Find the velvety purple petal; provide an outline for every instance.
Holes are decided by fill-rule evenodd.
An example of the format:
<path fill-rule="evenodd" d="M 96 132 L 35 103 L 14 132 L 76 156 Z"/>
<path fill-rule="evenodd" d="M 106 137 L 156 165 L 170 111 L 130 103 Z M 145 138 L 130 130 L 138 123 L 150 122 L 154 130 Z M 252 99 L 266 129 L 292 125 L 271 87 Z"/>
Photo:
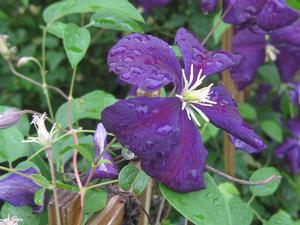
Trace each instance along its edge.
<path fill-rule="evenodd" d="M 286 153 L 285 157 L 289 164 L 291 171 L 294 175 L 299 171 L 300 157 L 300 147 L 298 146 L 294 146 Z"/>
<path fill-rule="evenodd" d="M 251 154 L 254 153 L 259 153 L 256 148 L 255 148 L 248 144 L 244 142 L 239 139 L 235 138 L 234 136 L 229 134 L 229 137 L 232 143 L 236 149 L 244 151 Z"/>
<path fill-rule="evenodd" d="M 121 100 L 104 110 L 101 117 L 106 128 L 114 134 L 119 142 L 137 155 L 141 161 L 141 166 L 146 173 L 165 184 L 169 187 L 180 192 L 188 192 L 198 190 L 204 188 L 203 173 L 205 169 L 205 165 L 207 152 L 203 145 L 197 128 L 187 117 L 186 112 L 181 110 L 181 101 L 177 98 L 162 98 L 138 97 L 126 100 Z"/>
<path fill-rule="evenodd" d="M 284 0 L 268 0 L 264 6 L 262 10 L 256 19 L 257 21 L 257 25 L 261 28 L 267 31 L 284 27 L 289 25 L 296 21 L 299 16 L 298 12 L 288 7 Z"/>
<path fill-rule="evenodd" d="M 102 160 L 106 160 L 110 161 L 110 163 L 106 162 L 101 163 L 95 170 L 93 174 L 92 179 L 98 178 L 101 179 L 112 179 L 117 178 L 119 173 L 117 168 L 109 152 L 105 152 L 101 159 Z M 96 131 L 94 137 L 94 145 L 95 143 L 96 154 L 95 158 L 97 158 L 104 150 L 107 143 L 106 138 L 107 140 L 107 132 L 102 123 L 98 123 Z"/>
<path fill-rule="evenodd" d="M 148 12 L 153 8 L 157 6 L 162 6 L 166 5 L 172 1 L 170 0 L 139 0 L 138 3 L 144 7 L 144 11 L 147 12 Z"/>
<path fill-rule="evenodd" d="M 266 43 L 265 38 L 263 34 L 256 34 L 252 32 L 247 28 L 239 30 L 235 33 L 233 38 L 232 45 L 232 50 L 233 52 L 242 56 L 241 62 L 231 70 L 233 71 L 231 73 L 233 79 L 239 90 L 242 90 L 254 81 L 256 72 L 260 65 L 264 64 L 265 56 L 265 49 Z"/>
<path fill-rule="evenodd" d="M 277 66 L 281 79 L 284 82 L 288 82 L 292 80 L 300 68 L 300 47 L 288 45 L 286 45 L 282 47 L 277 47 L 280 52 L 277 56 L 277 58 L 275 62 Z"/>
<path fill-rule="evenodd" d="M 108 55 L 108 65 L 110 70 L 118 75 L 120 80 L 126 83 L 137 86 L 145 91 L 154 91 L 171 82 L 174 82 L 181 72 L 181 67 L 176 58 L 175 54 L 168 44 L 160 39 L 150 35 L 143 35 L 135 33 L 122 38 L 117 44 L 113 46 Z"/>
<path fill-rule="evenodd" d="M 212 94 L 211 95 L 210 100 L 214 101 L 218 104 L 212 106 L 208 106 L 196 105 L 209 119 L 212 124 L 224 130 L 236 138 L 252 147 L 253 149 L 248 148 L 249 153 L 257 153 L 262 151 L 266 146 L 263 142 L 249 125 L 243 121 L 237 109 L 237 106 L 235 101 L 226 90 L 223 85 L 219 85 L 210 89 Z M 242 149 L 247 151 L 247 147 Z"/>
<path fill-rule="evenodd" d="M 292 119 L 287 122 L 287 127 L 291 133 L 295 138 L 299 138 L 300 136 L 300 116 L 295 117 L 297 118 Z"/>
<path fill-rule="evenodd" d="M 224 21 L 225 22 L 236 25 L 246 24 L 253 25 L 256 23 L 256 18 L 259 14 L 263 8 L 267 0 L 238 0 L 233 4 L 232 5 L 232 0 L 225 0 L 223 1 L 224 7 L 224 12 L 231 4 L 232 6 L 227 15 L 225 16 Z"/>
<path fill-rule="evenodd" d="M 199 4 L 202 12 L 207 13 L 209 13 L 215 11 L 217 7 L 218 3 L 218 1 L 216 0 L 199 0 Z"/>
<path fill-rule="evenodd" d="M 272 31 L 271 35 L 270 33 L 271 38 L 271 42 L 275 45 L 281 44 L 282 43 L 299 46 L 300 48 L 300 37 L 299 39 L 300 33 L 300 22 L 298 19 L 297 21 L 286 27 Z"/>
<path fill-rule="evenodd" d="M 298 82 L 299 83 L 295 83 L 289 84 L 292 86 L 292 90 L 289 91 L 290 98 L 293 103 L 299 108 L 300 108 L 300 83 Z"/>
<path fill-rule="evenodd" d="M 284 142 L 284 143 L 280 145 L 275 149 L 275 153 L 276 157 L 280 158 L 284 157 L 287 152 L 292 148 L 298 145 L 297 140 L 296 140 L 292 138 L 287 138 Z"/>
<path fill-rule="evenodd" d="M 42 188 L 31 180 L 22 176 L 15 174 L 11 174 L 0 180 L 0 199 L 1 199 L 7 202 L 16 207 L 20 207 L 26 205 L 33 207 L 33 211 L 38 213 L 43 211 L 45 205 L 41 206 L 37 205 L 34 202 L 34 197 L 35 193 Z M 36 169 L 32 168 L 30 168 L 23 171 L 19 171 L 21 172 L 28 175 L 34 174 L 38 174 L 37 173 Z"/>
<path fill-rule="evenodd" d="M 194 73 L 198 74 L 199 70 L 202 69 L 202 73 L 208 76 L 216 73 L 221 72 L 232 67 L 232 66 L 237 65 L 240 61 L 240 56 L 224 51 L 207 51 L 200 43 L 190 32 L 183 28 L 181 28 L 177 31 L 175 40 L 177 45 L 178 45 L 183 56 L 185 67 L 186 75 L 189 77 L 191 64 L 195 65 L 194 66 Z"/>

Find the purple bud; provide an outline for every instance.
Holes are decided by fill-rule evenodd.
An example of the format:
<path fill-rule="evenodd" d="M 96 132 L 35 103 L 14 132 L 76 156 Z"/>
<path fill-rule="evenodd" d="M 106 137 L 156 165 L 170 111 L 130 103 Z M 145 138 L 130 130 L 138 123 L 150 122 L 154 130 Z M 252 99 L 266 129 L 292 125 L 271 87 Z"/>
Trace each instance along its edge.
<path fill-rule="evenodd" d="M 0 114 L 0 129 L 3 129 L 11 127 L 18 123 L 21 118 L 21 111 L 15 108 L 12 108 Z"/>
<path fill-rule="evenodd" d="M 202 12 L 207 13 L 209 13 L 215 11 L 217 7 L 217 0 L 199 0 L 199 4 Z"/>

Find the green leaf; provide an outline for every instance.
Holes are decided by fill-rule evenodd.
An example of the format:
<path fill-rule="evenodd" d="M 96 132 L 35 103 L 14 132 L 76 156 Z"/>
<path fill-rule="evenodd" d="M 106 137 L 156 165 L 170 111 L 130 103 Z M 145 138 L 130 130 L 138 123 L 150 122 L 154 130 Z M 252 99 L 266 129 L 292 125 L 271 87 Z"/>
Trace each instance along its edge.
<path fill-rule="evenodd" d="M 146 175 L 144 171 L 140 170 L 137 176 L 133 185 L 133 191 L 136 196 L 140 195 L 144 190 L 147 186 L 150 179 L 150 178 L 147 174 Z"/>
<path fill-rule="evenodd" d="M 271 120 L 264 120 L 266 121 L 262 121 L 261 126 L 263 131 L 269 136 L 276 141 L 280 143 L 282 142 L 283 137 L 283 133 L 282 129 L 279 125 L 278 122 Z"/>
<path fill-rule="evenodd" d="M 84 56 L 89 46 L 91 40 L 90 33 L 87 29 L 78 27 L 76 24 L 67 24 L 64 30 L 63 37 L 63 39 L 64 47 L 66 51 L 68 59 L 72 67 L 73 68 L 77 66 Z"/>
<path fill-rule="evenodd" d="M 12 162 L 17 159 L 27 155 L 28 154 L 27 149 L 27 144 L 22 142 L 24 138 L 22 134 L 16 127 L 0 130 L 0 163 L 3 162 L 7 161 Z"/>
<path fill-rule="evenodd" d="M 267 225 L 296 225 L 296 223 L 292 220 L 290 215 L 283 211 L 279 211 L 279 212 L 273 215 L 266 224 Z"/>
<path fill-rule="evenodd" d="M 92 12 L 96 12 L 99 10 L 105 10 L 109 12 L 113 12 L 121 14 L 130 19 L 136 20 L 141 22 L 145 22 L 143 18 L 136 8 L 130 3 L 126 0 L 86 0 L 82 1 L 76 0 L 69 0 L 55 3 L 47 7 L 43 13 L 43 17 L 46 23 L 48 24 L 62 17 L 70 14 L 85 13 Z"/>
<path fill-rule="evenodd" d="M 193 223 L 197 225 L 214 225 L 218 224 L 227 225 L 232 225 L 232 222 L 228 205 L 226 203 L 224 198 L 220 192 L 213 179 L 209 174 L 205 173 L 205 177 L 206 189 L 199 191 L 192 192 L 183 194 L 174 191 L 161 184 L 160 189 L 163 195 L 173 207 L 189 220 Z"/>
<path fill-rule="evenodd" d="M 222 35 L 231 25 L 229 24 L 224 23 L 221 18 L 221 11 L 215 15 L 213 22 L 213 26 L 216 26 L 219 21 L 222 21 L 218 27 L 213 34 L 214 43 L 216 44 L 220 43 L 220 42 Z"/>
<path fill-rule="evenodd" d="M 233 225 L 250 225 L 253 219 L 253 213 L 250 207 L 245 203 L 238 197 L 232 197 L 229 201 L 229 203 L 228 203 Z"/>
<path fill-rule="evenodd" d="M 267 184 L 263 185 L 250 186 L 250 190 L 254 195 L 259 196 L 265 196 L 273 194 L 279 186 L 280 182 L 281 181 L 277 180 Z M 251 181 L 259 181 L 264 180 L 272 176 L 273 175 L 280 175 L 280 173 L 276 168 L 270 167 L 266 167 L 258 170 L 253 173 L 250 178 Z"/>
<path fill-rule="evenodd" d="M 98 211 L 104 208 L 106 204 L 107 200 L 107 192 L 104 190 L 97 191 L 92 189 L 88 189 L 85 195 L 84 208 L 84 213 L 90 213 Z"/>
<path fill-rule="evenodd" d="M 90 150 L 88 150 L 94 147 L 90 144 L 74 144 L 69 146 L 68 146 L 64 148 L 61 152 L 61 154 L 63 154 L 71 150 L 72 150 L 76 149 L 85 159 L 92 163 L 93 163 L 94 160 Z"/>
<path fill-rule="evenodd" d="M 171 45 L 171 47 L 174 52 L 176 56 L 177 59 L 178 57 L 178 59 L 182 57 L 182 55 L 180 50 L 178 46 L 176 45 Z"/>
<path fill-rule="evenodd" d="M 29 4 L 29 0 L 21 0 L 22 3 L 25 8 L 27 8 Z"/>
<path fill-rule="evenodd" d="M 118 182 L 119 180 L 119 185 L 123 190 L 128 191 L 131 189 L 139 173 L 139 169 L 135 166 L 131 165 L 126 165 L 128 166 L 123 167 L 119 174 Z"/>
<path fill-rule="evenodd" d="M 241 115 L 244 119 L 249 120 L 255 121 L 257 118 L 257 114 L 255 108 L 251 105 L 247 103 L 243 102 L 244 103 L 239 103 L 238 108 L 239 111 Z"/>
<path fill-rule="evenodd" d="M 37 184 L 41 186 L 46 189 L 52 189 L 52 185 L 43 175 L 39 174 L 32 174 L 31 176 L 33 181 Z"/>
<path fill-rule="evenodd" d="M 203 143 L 205 143 L 211 138 L 216 137 L 219 132 L 219 128 L 215 127 L 213 124 L 209 123 L 208 122 L 206 129 L 203 131 L 201 133 Z M 206 122 L 201 123 L 203 124 Z M 201 132 L 201 127 L 200 130 Z M 204 124 L 203 126 L 205 126 Z"/>
<path fill-rule="evenodd" d="M 234 196 L 239 196 L 240 194 L 238 190 L 232 183 L 225 182 L 220 184 L 219 183 L 218 187 L 221 193 L 223 194 L 224 198 L 229 200 L 230 199 Z"/>
<path fill-rule="evenodd" d="M 111 105 L 116 102 L 116 100 L 112 95 L 99 90 L 100 91 L 94 91 L 87 94 L 77 99 L 73 100 L 71 105 L 72 117 L 72 123 L 74 123 L 81 119 L 82 119 L 86 118 L 100 120 L 101 112 L 107 107 Z M 56 121 L 65 129 L 68 125 L 68 121 L 67 117 L 68 113 L 68 103 L 65 103 L 59 108 L 56 114 Z"/>
<path fill-rule="evenodd" d="M 288 5 L 297 10 L 300 10 L 300 4 L 299 0 L 287 0 Z"/>
<path fill-rule="evenodd" d="M 40 170 L 38 166 L 32 162 L 30 161 L 24 161 L 20 163 L 16 166 L 17 171 L 18 170 L 25 170 L 31 167 L 34 168 L 39 172 L 40 172 Z"/>
<path fill-rule="evenodd" d="M 45 195 L 44 194 L 46 190 L 47 189 L 42 188 L 40 189 L 39 190 L 35 192 L 34 199 L 34 203 L 37 205 L 42 206 L 44 203 L 44 199 Z"/>
<path fill-rule="evenodd" d="M 274 87 L 279 88 L 282 83 L 280 79 L 280 77 L 277 69 L 274 63 L 270 63 L 272 64 L 266 64 L 260 67 L 258 71 L 259 77 L 264 81 L 265 81 L 270 84 Z M 269 75 L 272 74 L 272 76 Z"/>
<path fill-rule="evenodd" d="M 1 217 L 4 218 L 15 216 L 20 219 L 22 219 L 22 223 L 20 224 L 29 225 L 39 225 L 40 221 L 40 217 L 39 214 L 33 214 L 32 212 L 32 208 L 27 206 L 19 207 L 15 207 L 7 203 L 5 203 L 1 209 Z"/>
<path fill-rule="evenodd" d="M 48 32 L 58 37 L 59 38 L 63 39 L 64 33 L 64 31 L 67 25 L 65 23 L 58 21 L 57 22 L 51 23 L 48 27 Z"/>
<path fill-rule="evenodd" d="M 91 17 L 90 24 L 93 26 L 102 28 L 107 29 L 117 30 L 129 32 L 136 32 L 143 33 L 143 30 L 139 24 L 133 20 L 123 16 L 123 15 L 113 11 L 108 11 L 104 9 L 101 9 Z"/>

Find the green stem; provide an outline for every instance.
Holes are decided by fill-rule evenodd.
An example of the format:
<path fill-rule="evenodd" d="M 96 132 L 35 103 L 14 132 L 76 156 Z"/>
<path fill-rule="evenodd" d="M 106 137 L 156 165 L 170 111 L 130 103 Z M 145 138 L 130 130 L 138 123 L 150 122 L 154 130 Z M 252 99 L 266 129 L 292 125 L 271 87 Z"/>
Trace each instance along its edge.
<path fill-rule="evenodd" d="M 8 172 L 13 173 L 18 175 L 29 179 L 32 180 L 32 177 L 26 174 L 20 172 L 15 169 L 11 168 L 7 168 L 7 167 L 0 166 L 0 170 L 2 170 Z"/>
<path fill-rule="evenodd" d="M 259 220 L 260 220 L 262 224 L 265 224 L 266 222 L 267 221 L 263 219 L 260 215 L 255 209 L 251 208 L 253 212 L 258 219 Z"/>
<path fill-rule="evenodd" d="M 87 190 L 95 188 L 104 186 L 110 184 L 117 183 L 118 181 L 118 179 L 114 180 L 108 181 L 93 185 L 86 187 L 85 190 Z"/>
<path fill-rule="evenodd" d="M 255 198 L 256 197 L 253 193 L 252 195 L 248 202 L 247 201 L 247 205 L 250 205 Z"/>
<path fill-rule="evenodd" d="M 46 28 L 43 28 L 42 46 L 42 64 L 40 68 L 41 68 L 42 86 L 44 93 L 45 94 L 48 107 L 51 119 L 55 118 L 54 117 L 54 115 L 50 99 L 49 95 L 48 88 L 46 80 L 46 56 L 45 54 L 47 30 Z"/>
<path fill-rule="evenodd" d="M 70 86 L 69 99 L 72 99 L 73 97 L 73 92 L 75 81 L 77 69 L 77 65 L 73 70 L 71 84 Z"/>

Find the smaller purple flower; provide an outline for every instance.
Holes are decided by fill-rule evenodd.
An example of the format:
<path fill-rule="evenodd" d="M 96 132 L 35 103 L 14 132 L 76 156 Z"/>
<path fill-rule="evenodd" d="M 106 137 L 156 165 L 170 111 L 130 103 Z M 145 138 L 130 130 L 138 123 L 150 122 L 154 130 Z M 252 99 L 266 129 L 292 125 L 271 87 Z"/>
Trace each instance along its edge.
<path fill-rule="evenodd" d="M 296 83 L 292 83 L 289 85 L 293 88 L 289 91 L 290 98 L 293 103 L 300 109 L 300 83 L 298 82 Z"/>
<path fill-rule="evenodd" d="M 95 170 L 93 174 L 92 179 L 97 179 L 95 178 L 102 179 L 113 179 L 117 178 L 119 173 L 117 168 L 113 161 L 113 160 L 109 152 L 105 152 L 102 157 L 101 160 L 106 160 L 110 162 L 102 162 Z M 98 123 L 96 131 L 94 135 L 94 143 L 96 151 L 95 159 L 101 155 L 105 148 L 107 144 L 107 132 L 102 123 Z"/>
<path fill-rule="evenodd" d="M 299 38 L 300 32 L 300 21 L 297 21 L 290 26 L 273 31 L 270 35 L 266 35 L 263 33 L 254 33 L 248 28 L 237 29 L 232 42 L 232 50 L 234 53 L 242 55 L 241 63 L 232 69 L 232 77 L 236 84 L 239 90 L 243 90 L 247 86 L 252 83 L 255 78 L 256 72 L 260 66 L 267 60 L 274 61 L 278 70 L 282 81 L 287 82 L 291 81 L 300 67 L 300 42 Z"/>
<path fill-rule="evenodd" d="M 218 1 L 216 0 L 199 0 L 199 3 L 201 11 L 205 13 L 210 13 L 215 11 L 217 7 L 218 3 Z"/>
<path fill-rule="evenodd" d="M 299 116 L 295 118 L 289 121 L 288 120 L 287 127 L 293 136 L 287 138 L 284 142 L 284 143 L 279 146 L 275 149 L 275 154 L 278 158 L 282 158 L 284 157 L 285 159 L 289 164 L 290 169 L 293 174 L 295 174 L 299 171 L 300 159 L 300 118 Z"/>
<path fill-rule="evenodd" d="M 20 110 L 15 108 L 11 108 L 0 114 L 0 129 L 3 129 L 11 127 L 15 125 L 19 122 L 21 118 L 21 114 Z"/>
<path fill-rule="evenodd" d="M 172 1 L 170 0 L 138 0 L 138 3 L 142 6 L 143 6 L 145 12 L 147 12 L 151 11 L 154 7 L 167 5 L 168 4 Z"/>
<path fill-rule="evenodd" d="M 44 204 L 40 206 L 41 205 L 36 205 L 34 201 L 34 197 L 35 193 L 41 189 L 42 187 L 38 185 L 30 179 L 19 175 L 17 174 L 10 174 L 0 180 L 0 199 L 4 200 L 5 201 L 16 207 L 20 207 L 26 205 L 30 206 L 33 208 L 33 212 L 37 213 L 41 213 L 42 212 L 44 208 Z M 27 175 L 37 174 L 38 173 L 36 169 L 32 168 L 28 168 L 28 169 L 18 172 L 21 172 Z"/>
<path fill-rule="evenodd" d="M 299 16 L 299 13 L 291 8 L 286 4 L 284 0 L 237 0 L 233 5 L 231 0 L 224 0 L 224 12 L 229 7 L 231 7 L 224 19 L 225 22 L 230 23 L 235 25 L 239 25 L 256 26 L 263 30 L 268 31 L 281 28 L 289 25 L 296 21 Z"/>

